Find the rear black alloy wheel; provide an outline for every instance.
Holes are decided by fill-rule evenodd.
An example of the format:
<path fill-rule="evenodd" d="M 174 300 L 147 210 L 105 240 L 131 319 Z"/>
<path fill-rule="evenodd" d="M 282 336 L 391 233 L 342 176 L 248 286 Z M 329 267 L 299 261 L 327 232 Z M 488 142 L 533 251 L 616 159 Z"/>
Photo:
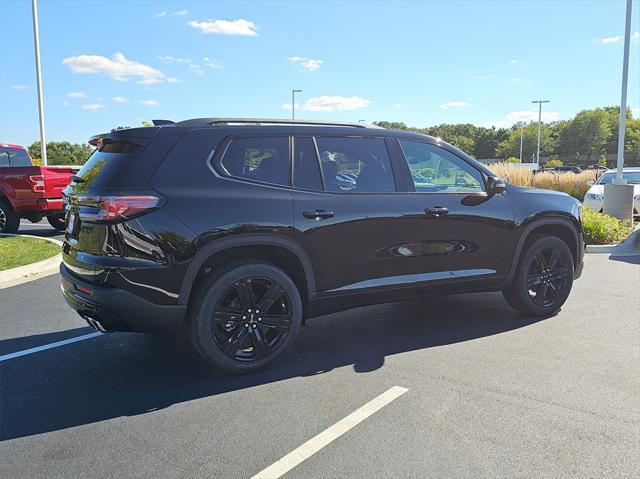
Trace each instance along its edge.
<path fill-rule="evenodd" d="M 572 288 L 574 269 L 574 261 L 568 246 L 559 238 L 551 236 L 540 236 L 534 240 L 524 252 L 510 288 L 504 292 L 504 296 L 512 307 L 526 314 L 537 316 L 542 316 L 554 313 L 564 304 Z"/>
<path fill-rule="evenodd" d="M 19 226 L 19 219 L 18 215 L 14 212 L 11 206 L 7 200 L 0 199 L 0 233 L 17 233 Z"/>
<path fill-rule="evenodd" d="M 231 373 L 253 372 L 264 368 L 281 356 L 292 344 L 299 330 L 302 314 L 300 295 L 293 281 L 280 268 L 264 263 L 233 263 L 210 278 L 196 295 L 190 326 L 192 340 L 196 348 L 209 363 L 218 368 Z"/>
<path fill-rule="evenodd" d="M 59 231 L 64 231 L 66 226 L 65 221 L 65 215 L 63 214 L 56 214 L 54 215 L 49 215 L 48 214 L 47 219 L 50 225 L 55 229 Z"/>

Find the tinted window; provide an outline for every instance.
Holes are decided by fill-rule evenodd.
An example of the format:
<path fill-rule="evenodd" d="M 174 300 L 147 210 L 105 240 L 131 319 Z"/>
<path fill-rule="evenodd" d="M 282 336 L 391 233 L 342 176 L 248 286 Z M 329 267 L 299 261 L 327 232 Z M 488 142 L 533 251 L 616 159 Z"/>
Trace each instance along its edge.
<path fill-rule="evenodd" d="M 411 173 L 416 192 L 474 193 L 484 191 L 484 184 L 481 173 L 456 155 L 436 146 L 423 143 L 405 140 L 399 140 Z"/>
<path fill-rule="evenodd" d="M 232 140 L 226 149 L 221 164 L 229 175 L 279 185 L 289 185 L 289 137 L 270 137 L 257 138 L 241 138 Z"/>
<path fill-rule="evenodd" d="M 32 166 L 32 163 L 26 151 L 22 148 L 18 148 L 2 147 L 0 150 L 0 166 L 10 166 L 15 167 Z"/>
<path fill-rule="evenodd" d="M 296 137 L 294 140 L 294 187 L 302 189 L 315 190 L 319 191 L 322 190 L 322 185 L 319 165 L 313 140 L 309 138 Z"/>
<path fill-rule="evenodd" d="M 84 182 L 75 184 L 74 193 L 81 193 L 91 187 L 106 187 L 117 186 L 119 180 L 125 173 L 126 169 L 130 167 L 136 156 L 143 149 L 132 143 L 120 141 L 106 141 L 103 145 L 93 153 L 76 175 L 86 180 Z"/>
<path fill-rule="evenodd" d="M 326 191 L 367 193 L 388 192 L 396 191 L 392 169 L 386 145 L 383 139 L 362 138 L 316 138 L 325 182 Z"/>

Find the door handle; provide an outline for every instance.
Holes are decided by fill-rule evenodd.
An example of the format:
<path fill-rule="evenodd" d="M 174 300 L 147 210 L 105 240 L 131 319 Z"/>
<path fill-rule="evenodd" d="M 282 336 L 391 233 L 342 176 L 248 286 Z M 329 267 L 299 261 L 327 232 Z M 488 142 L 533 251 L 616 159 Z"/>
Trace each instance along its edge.
<path fill-rule="evenodd" d="M 445 207 L 435 206 L 437 207 L 425 208 L 425 213 L 430 216 L 437 217 L 439 217 L 445 215 L 449 213 L 449 209 Z"/>
<path fill-rule="evenodd" d="M 332 218 L 334 216 L 334 212 L 332 211 L 320 210 L 316 210 L 312 211 L 307 211 L 303 212 L 303 216 L 308 219 L 317 219 L 315 220 Z"/>

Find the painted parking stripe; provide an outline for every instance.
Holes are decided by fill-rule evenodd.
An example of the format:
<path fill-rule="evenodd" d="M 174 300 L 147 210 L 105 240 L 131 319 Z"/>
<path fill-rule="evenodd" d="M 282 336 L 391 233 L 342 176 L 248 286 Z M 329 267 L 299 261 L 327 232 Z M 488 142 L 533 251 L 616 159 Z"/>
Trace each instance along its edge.
<path fill-rule="evenodd" d="M 379 410 L 393 401 L 408 391 L 408 389 L 400 386 L 394 386 L 333 425 L 306 442 L 273 464 L 252 477 L 252 479 L 278 479 L 292 469 L 316 453 Z"/>
<path fill-rule="evenodd" d="M 52 343 L 45 345 L 32 348 L 0 356 L 0 362 L 31 354 L 46 350 L 89 339 L 102 335 L 102 333 L 98 332 L 94 332 L 88 334 Z"/>

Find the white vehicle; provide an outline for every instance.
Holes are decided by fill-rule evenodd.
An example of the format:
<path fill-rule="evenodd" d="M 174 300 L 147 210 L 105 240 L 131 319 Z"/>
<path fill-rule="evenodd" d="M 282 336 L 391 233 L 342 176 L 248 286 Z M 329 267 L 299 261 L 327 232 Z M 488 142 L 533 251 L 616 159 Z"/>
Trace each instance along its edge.
<path fill-rule="evenodd" d="M 617 174 L 615 170 L 611 170 L 604 173 L 595 183 L 591 182 L 591 187 L 586 193 L 584 197 L 584 206 L 589 208 L 598 212 L 602 212 L 604 195 L 604 185 L 612 183 Z M 623 168 L 623 176 L 626 180 L 628 184 L 634 184 L 634 216 L 640 215 L 640 167 Z"/>

